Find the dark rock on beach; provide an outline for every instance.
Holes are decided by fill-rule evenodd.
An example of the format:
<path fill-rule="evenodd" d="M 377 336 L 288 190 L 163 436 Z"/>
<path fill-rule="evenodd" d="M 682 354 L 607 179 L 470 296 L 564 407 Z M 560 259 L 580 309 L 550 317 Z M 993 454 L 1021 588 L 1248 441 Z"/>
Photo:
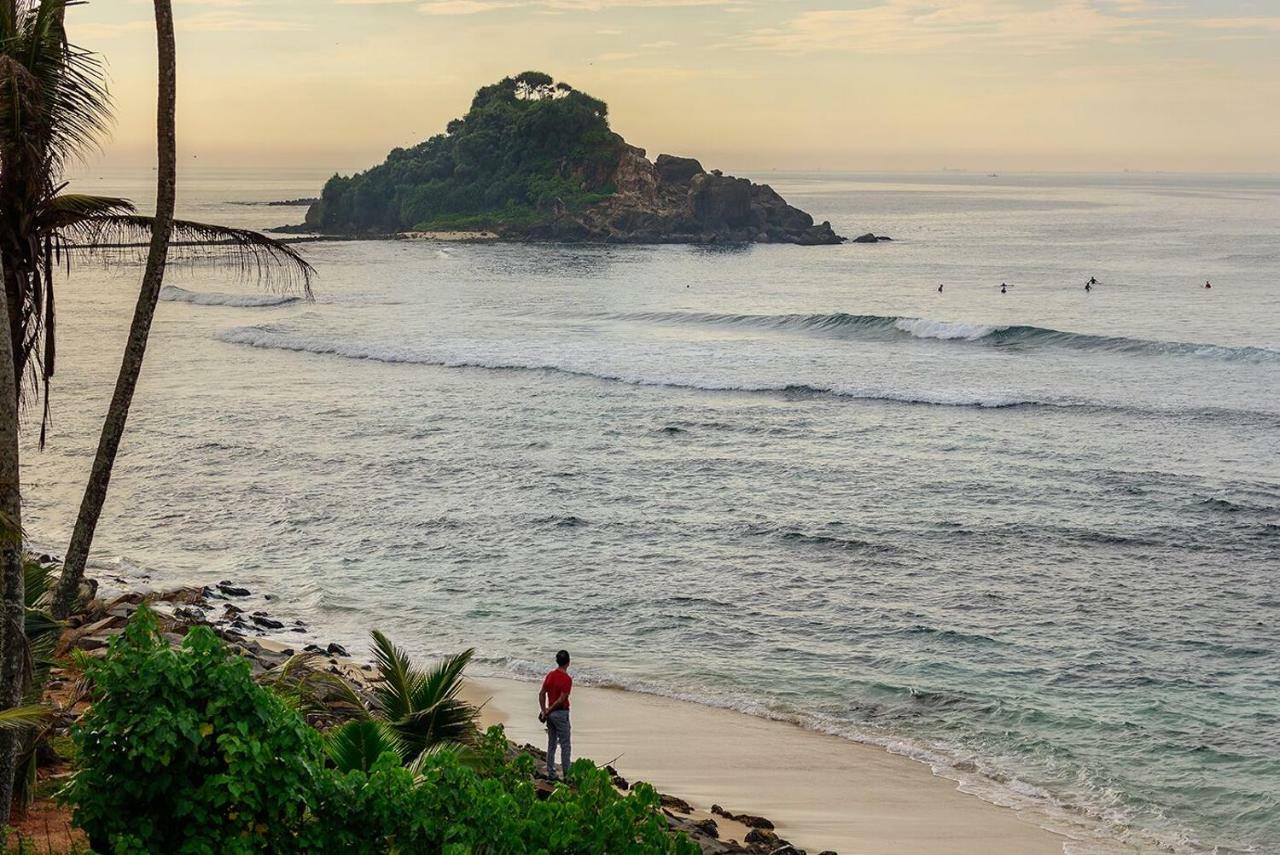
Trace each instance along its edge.
<path fill-rule="evenodd" d="M 759 816 L 747 814 L 733 814 L 717 804 L 711 806 L 711 813 L 721 816 L 739 823 L 749 828 L 771 830 L 775 828 L 774 824 L 766 818 Z"/>
<path fill-rule="evenodd" d="M 219 592 L 226 596 L 235 597 L 244 597 L 249 596 L 251 592 L 247 589 L 242 587 L 236 586 L 229 581 L 223 581 L 218 583 L 216 587 Z"/>

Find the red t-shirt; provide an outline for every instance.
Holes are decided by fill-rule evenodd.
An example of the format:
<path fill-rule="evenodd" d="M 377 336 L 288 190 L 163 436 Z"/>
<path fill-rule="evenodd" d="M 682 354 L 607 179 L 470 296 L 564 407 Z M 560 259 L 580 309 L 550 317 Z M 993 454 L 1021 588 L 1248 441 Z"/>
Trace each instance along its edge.
<path fill-rule="evenodd" d="M 568 709 L 569 705 L 568 696 L 572 687 L 572 677 L 566 672 L 559 669 L 555 669 L 548 673 L 544 679 L 542 688 L 547 694 L 547 705 L 551 708 L 563 695 L 566 701 L 561 708 Z"/>

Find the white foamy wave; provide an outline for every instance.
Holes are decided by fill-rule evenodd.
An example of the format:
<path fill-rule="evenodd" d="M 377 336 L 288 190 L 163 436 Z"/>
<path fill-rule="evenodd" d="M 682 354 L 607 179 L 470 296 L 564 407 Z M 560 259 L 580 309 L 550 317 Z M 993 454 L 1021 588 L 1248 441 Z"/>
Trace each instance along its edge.
<path fill-rule="evenodd" d="M 986 325 L 941 321 L 922 318 L 899 318 L 894 323 L 895 328 L 918 338 L 926 339 L 975 341 L 997 332 L 1000 328 Z"/>
<path fill-rule="evenodd" d="M 1026 406 L 1087 406 L 1091 402 L 1066 399 L 1042 400 L 1014 395 L 980 392 L 903 389 L 890 387 L 794 382 L 758 382 L 710 377 L 689 371 L 668 370 L 651 373 L 602 370 L 590 360 L 532 360 L 459 354 L 288 333 L 272 326 L 251 326 L 230 329 L 216 335 L 221 341 L 264 349 L 284 350 L 396 364 L 414 364 L 486 370 L 547 372 L 639 386 L 663 387 L 718 392 L 771 393 L 797 397 L 822 396 L 859 400 L 990 409 Z"/>
<path fill-rule="evenodd" d="M 205 306 L 249 307 L 275 307 L 297 302 L 300 298 L 296 296 L 275 294 L 234 294 L 210 292 L 194 292 L 175 286 L 165 286 L 160 290 L 159 299 L 166 302 L 179 302 Z"/>

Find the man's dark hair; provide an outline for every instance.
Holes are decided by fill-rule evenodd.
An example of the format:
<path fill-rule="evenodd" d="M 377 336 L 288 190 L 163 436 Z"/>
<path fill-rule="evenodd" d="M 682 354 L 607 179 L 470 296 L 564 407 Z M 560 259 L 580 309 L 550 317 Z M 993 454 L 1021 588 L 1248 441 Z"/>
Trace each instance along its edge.
<path fill-rule="evenodd" d="M 570 654 L 565 650 L 559 650 L 556 655 L 555 660 L 558 666 L 565 667 L 570 663 Z"/>

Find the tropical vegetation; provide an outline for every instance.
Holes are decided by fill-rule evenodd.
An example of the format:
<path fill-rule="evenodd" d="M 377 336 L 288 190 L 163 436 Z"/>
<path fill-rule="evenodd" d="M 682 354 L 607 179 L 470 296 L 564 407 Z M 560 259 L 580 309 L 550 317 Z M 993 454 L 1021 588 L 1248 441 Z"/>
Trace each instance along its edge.
<path fill-rule="evenodd" d="M 95 852 L 240 853 L 274 851 L 381 853 L 399 852 L 606 853 L 698 853 L 697 844 L 669 833 L 655 790 L 639 783 L 626 796 L 616 792 L 607 773 L 580 759 L 571 770 L 572 787 L 562 785 L 540 799 L 533 783 L 534 758 L 511 749 L 499 726 L 482 735 L 474 730 L 474 710 L 456 698 L 465 657 L 452 657 L 429 671 L 413 667 L 390 643 L 379 642 L 374 708 L 386 717 L 355 720 L 385 728 L 373 741 L 404 730 L 394 725 L 427 719 L 447 708 L 458 729 L 413 733 L 424 744 L 411 763 L 394 739 L 368 759 L 364 747 L 346 755 L 350 723 L 323 734 L 310 727 L 296 704 L 300 696 L 297 681 L 269 681 L 280 693 L 253 681 L 248 662 L 231 654 L 208 628 L 194 626 L 176 649 L 159 633 L 155 615 L 143 607 L 102 658 L 86 664 L 86 675 L 93 685 L 94 705 L 73 730 L 79 769 L 64 794 Z M 434 677 L 439 684 L 436 701 L 417 708 Z"/>
<path fill-rule="evenodd" d="M 575 210 L 604 199 L 615 190 L 609 183 L 624 142 L 609 128 L 606 103 L 538 71 L 529 71 L 478 89 L 465 116 L 448 123 L 446 131 L 410 148 L 392 150 L 383 164 L 349 177 L 333 176 L 324 187 L 321 198 L 308 215 L 308 224 L 324 231 L 339 233 L 388 233 L 411 229 L 426 230 L 534 225 L 558 210 Z"/>

